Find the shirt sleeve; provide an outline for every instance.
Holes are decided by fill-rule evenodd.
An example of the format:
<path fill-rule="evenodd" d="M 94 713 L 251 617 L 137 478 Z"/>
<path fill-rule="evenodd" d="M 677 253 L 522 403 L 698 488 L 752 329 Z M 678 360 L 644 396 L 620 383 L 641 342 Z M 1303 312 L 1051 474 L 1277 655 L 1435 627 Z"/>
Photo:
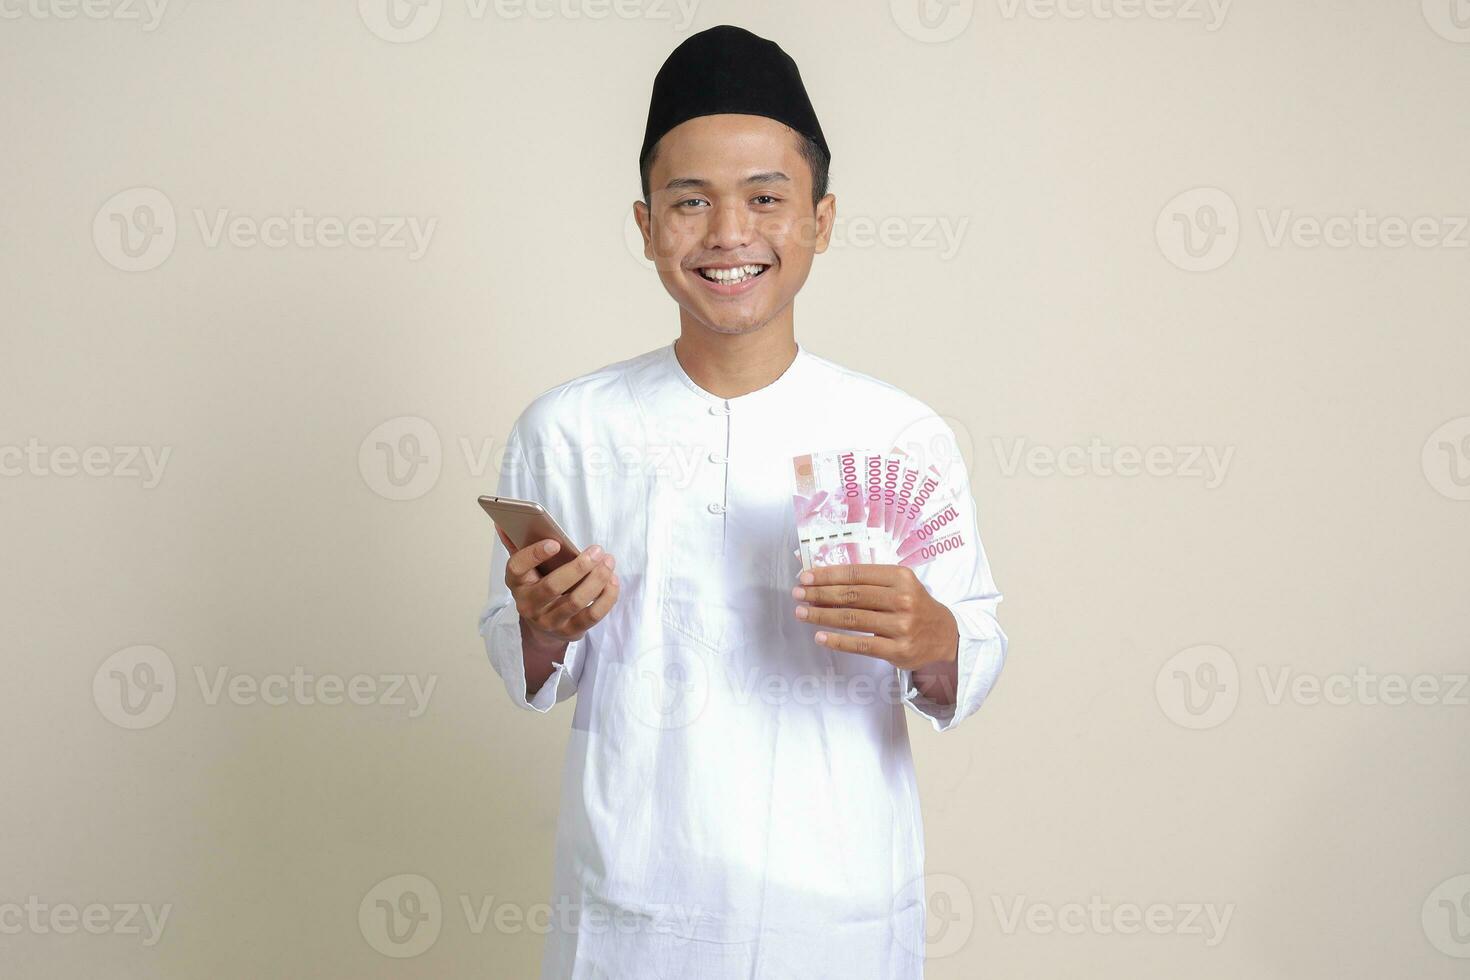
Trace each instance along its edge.
<path fill-rule="evenodd" d="M 569 642 L 560 662 L 553 662 L 553 671 L 538 691 L 528 692 L 520 628 L 520 616 L 504 578 L 509 555 L 496 533 L 493 542 L 488 601 L 479 615 L 479 632 L 483 639 L 490 662 L 504 682 L 511 700 L 517 707 L 542 713 L 576 693 L 586 637 Z M 496 495 L 548 503 L 528 461 L 518 423 L 508 437 L 496 491 Z"/>
<path fill-rule="evenodd" d="M 911 671 L 898 668 L 900 688 L 907 705 L 930 722 L 936 732 L 945 733 L 979 709 L 996 683 L 1006 656 L 1007 639 L 995 615 L 1002 596 L 995 584 L 977 528 L 976 511 L 964 462 L 957 457 L 939 463 L 941 469 L 949 469 L 944 482 L 953 488 L 948 494 L 957 516 L 952 526 L 963 536 L 964 546 L 916 567 L 914 572 L 932 596 L 952 610 L 959 632 L 956 699 L 953 705 L 938 703 L 923 695 L 912 683 Z M 949 446 L 956 446 L 953 433 L 941 419 L 933 423 L 942 427 L 941 440 L 947 437 Z"/>

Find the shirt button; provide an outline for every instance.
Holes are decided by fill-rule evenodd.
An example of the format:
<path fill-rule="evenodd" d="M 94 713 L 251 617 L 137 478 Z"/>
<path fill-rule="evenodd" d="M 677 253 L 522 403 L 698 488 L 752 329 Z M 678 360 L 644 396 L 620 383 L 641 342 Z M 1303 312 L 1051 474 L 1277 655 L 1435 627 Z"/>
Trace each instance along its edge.
<path fill-rule="evenodd" d="M 711 452 L 708 456 L 709 461 L 718 464 L 722 464 L 726 462 L 726 457 L 720 453 L 716 452 Z"/>
<path fill-rule="evenodd" d="M 711 503 L 707 505 L 707 510 L 712 514 L 720 514 L 724 513 L 726 509 L 724 505 L 717 503 Z"/>
<path fill-rule="evenodd" d="M 708 410 L 711 415 L 729 415 L 731 411 L 729 408 L 722 405 L 711 405 Z"/>

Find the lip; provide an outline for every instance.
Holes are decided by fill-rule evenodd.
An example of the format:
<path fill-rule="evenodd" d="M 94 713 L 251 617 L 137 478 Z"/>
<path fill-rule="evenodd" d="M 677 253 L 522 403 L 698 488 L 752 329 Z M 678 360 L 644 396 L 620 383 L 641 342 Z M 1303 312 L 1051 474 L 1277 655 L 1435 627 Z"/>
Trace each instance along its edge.
<path fill-rule="evenodd" d="M 738 283 L 719 283 L 711 281 L 702 276 L 696 268 L 688 270 L 690 276 L 708 290 L 716 295 L 724 297 L 732 297 L 741 295 L 753 289 L 763 281 L 765 275 L 769 274 L 774 265 L 767 264 L 766 271 Z"/>

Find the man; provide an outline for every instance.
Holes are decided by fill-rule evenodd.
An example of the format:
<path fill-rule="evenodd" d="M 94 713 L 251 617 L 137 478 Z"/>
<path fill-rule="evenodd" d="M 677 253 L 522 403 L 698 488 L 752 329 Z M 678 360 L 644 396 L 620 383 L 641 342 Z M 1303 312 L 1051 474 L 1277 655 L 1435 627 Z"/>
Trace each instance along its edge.
<path fill-rule="evenodd" d="M 547 575 L 537 571 L 556 544 L 499 541 L 480 627 L 492 663 L 518 706 L 541 712 L 577 694 L 562 788 L 551 927 L 542 968 L 546 979 L 921 978 L 925 927 L 922 826 L 904 708 L 946 732 L 979 707 L 1001 671 L 1007 639 L 993 616 L 999 599 L 975 528 L 974 507 L 963 465 L 948 465 L 945 481 L 966 546 L 914 568 L 869 563 L 802 570 L 792 509 L 793 456 L 833 447 L 940 446 L 954 434 L 927 406 L 894 387 L 816 356 L 794 340 L 794 299 L 832 232 L 836 202 L 825 186 L 830 153 L 794 62 L 771 41 L 727 25 L 689 37 L 669 58 L 656 78 L 640 164 L 645 198 L 633 205 L 648 255 L 680 310 L 678 340 L 547 390 L 521 414 L 510 433 L 497 493 L 542 502 L 584 552 Z"/>

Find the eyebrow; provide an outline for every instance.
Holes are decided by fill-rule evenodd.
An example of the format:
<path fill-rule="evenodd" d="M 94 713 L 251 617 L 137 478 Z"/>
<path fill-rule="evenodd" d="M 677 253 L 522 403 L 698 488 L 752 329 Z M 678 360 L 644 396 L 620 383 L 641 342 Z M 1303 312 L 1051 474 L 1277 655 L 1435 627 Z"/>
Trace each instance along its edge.
<path fill-rule="evenodd" d="M 763 185 L 781 182 L 791 182 L 789 176 L 779 171 L 768 171 L 750 175 L 742 181 L 742 185 Z M 665 190 L 688 189 L 703 189 L 710 186 L 710 182 L 700 178 L 683 177 L 671 179 L 665 186 Z"/>

